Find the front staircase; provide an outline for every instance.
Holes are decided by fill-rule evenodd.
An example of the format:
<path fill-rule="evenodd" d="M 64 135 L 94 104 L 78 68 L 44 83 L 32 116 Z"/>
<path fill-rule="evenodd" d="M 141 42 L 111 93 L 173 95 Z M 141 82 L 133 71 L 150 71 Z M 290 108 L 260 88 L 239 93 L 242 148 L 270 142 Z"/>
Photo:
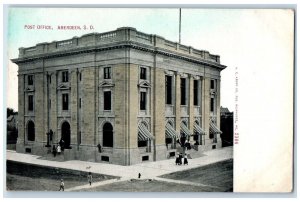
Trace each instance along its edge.
<path fill-rule="evenodd" d="M 74 160 L 74 158 L 73 158 L 71 153 L 71 149 L 66 149 L 59 154 L 56 154 L 55 158 L 53 154 L 51 151 L 51 149 L 46 150 L 48 151 L 39 159 L 43 159 L 51 161 L 57 161 L 61 162 L 70 160 Z"/>
<path fill-rule="evenodd" d="M 202 145 L 191 145 L 191 149 L 189 150 L 185 149 L 186 151 L 186 153 L 189 159 L 198 158 L 204 156 L 203 151 Z M 179 144 L 177 147 L 177 152 L 182 153 L 183 153 L 183 149 Z"/>

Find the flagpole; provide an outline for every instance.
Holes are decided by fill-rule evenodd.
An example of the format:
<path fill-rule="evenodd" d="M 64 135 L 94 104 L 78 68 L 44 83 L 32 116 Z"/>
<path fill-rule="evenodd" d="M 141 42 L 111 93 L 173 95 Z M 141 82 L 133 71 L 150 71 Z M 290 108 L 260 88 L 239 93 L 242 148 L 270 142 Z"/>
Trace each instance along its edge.
<path fill-rule="evenodd" d="M 179 45 L 181 42 L 181 8 L 179 8 Z"/>

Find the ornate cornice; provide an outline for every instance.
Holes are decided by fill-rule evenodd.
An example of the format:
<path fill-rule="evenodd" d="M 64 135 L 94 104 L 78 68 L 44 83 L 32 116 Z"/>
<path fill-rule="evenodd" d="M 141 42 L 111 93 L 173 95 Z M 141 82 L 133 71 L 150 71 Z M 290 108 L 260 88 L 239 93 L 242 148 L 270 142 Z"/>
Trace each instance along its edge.
<path fill-rule="evenodd" d="M 221 64 L 204 59 L 198 58 L 192 56 L 188 56 L 180 53 L 173 52 L 169 50 L 157 47 L 155 47 L 136 42 L 130 41 L 124 41 L 122 42 L 112 43 L 107 45 L 97 46 L 84 47 L 75 49 L 72 49 L 68 51 L 62 51 L 51 53 L 45 53 L 37 55 L 21 58 L 12 59 L 11 61 L 17 64 L 23 64 L 21 63 L 31 62 L 36 60 L 45 59 L 75 55 L 87 53 L 93 53 L 110 50 L 119 49 L 133 49 L 151 53 L 154 54 L 158 54 L 163 55 L 174 58 L 183 60 L 194 63 L 199 64 L 205 65 L 221 69 L 221 70 L 226 68 L 226 66 L 222 65 Z"/>

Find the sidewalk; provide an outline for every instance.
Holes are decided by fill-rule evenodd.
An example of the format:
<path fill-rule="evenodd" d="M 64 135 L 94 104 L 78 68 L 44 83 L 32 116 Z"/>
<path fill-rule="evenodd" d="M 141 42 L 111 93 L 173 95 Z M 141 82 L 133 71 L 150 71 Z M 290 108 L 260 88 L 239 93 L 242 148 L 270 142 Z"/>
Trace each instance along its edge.
<path fill-rule="evenodd" d="M 55 161 L 51 161 L 40 159 L 39 160 L 40 156 L 18 153 L 14 151 L 8 150 L 6 152 L 6 159 L 21 162 L 39 165 L 69 169 L 96 173 L 110 175 L 119 177 L 127 179 L 136 178 L 138 177 L 138 173 L 141 173 L 141 179 L 152 179 L 158 176 L 170 173 L 184 170 L 198 167 L 233 158 L 233 147 L 226 147 L 220 149 L 204 152 L 204 156 L 197 158 L 193 159 L 189 159 L 189 165 L 175 165 L 175 159 L 170 159 L 161 161 L 151 162 L 147 162 L 135 165 L 129 166 L 125 166 L 103 163 L 88 162 L 76 160 L 67 161 L 61 162 Z"/>

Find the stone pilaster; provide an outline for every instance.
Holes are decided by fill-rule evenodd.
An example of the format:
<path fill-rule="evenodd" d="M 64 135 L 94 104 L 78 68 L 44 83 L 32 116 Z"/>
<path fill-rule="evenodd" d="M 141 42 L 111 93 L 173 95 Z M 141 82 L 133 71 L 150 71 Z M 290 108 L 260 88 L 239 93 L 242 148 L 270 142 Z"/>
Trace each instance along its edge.
<path fill-rule="evenodd" d="M 57 113 L 57 104 L 58 100 L 57 93 L 57 72 L 52 72 L 51 77 L 51 84 L 49 84 L 50 94 L 51 103 L 50 114 L 50 130 L 51 128 L 54 133 L 53 136 L 53 143 L 57 143 L 58 142 L 60 137 L 58 133 Z"/>
<path fill-rule="evenodd" d="M 118 65 L 113 68 L 114 81 L 113 81 L 115 85 L 114 87 L 114 91 L 116 99 L 114 99 L 112 103 L 113 103 L 115 111 L 115 117 L 114 138 L 114 148 L 125 148 L 127 144 L 126 143 L 127 138 L 126 123 L 128 121 L 126 115 L 125 117 L 126 101 L 125 97 L 126 93 L 126 79 L 127 77 L 125 69 L 125 65 Z"/>
<path fill-rule="evenodd" d="M 95 114 L 95 88 L 96 88 L 94 83 L 95 79 L 95 73 L 94 68 L 87 68 L 82 71 L 82 80 L 84 88 L 83 89 L 84 100 L 84 104 L 82 112 L 83 119 L 82 128 L 82 144 L 89 145 L 94 145 L 94 141 L 95 131 L 94 132 L 95 117 L 94 112 Z"/>
<path fill-rule="evenodd" d="M 25 130 L 25 121 L 24 117 L 25 113 L 25 97 L 24 93 L 25 83 L 25 75 L 21 74 L 19 74 L 18 77 L 18 136 L 16 148 L 17 152 L 24 152 Z"/>
<path fill-rule="evenodd" d="M 155 67 L 154 70 L 154 78 L 153 91 L 154 101 L 153 108 L 154 112 L 152 117 L 153 117 L 154 128 L 155 140 L 155 144 L 156 150 L 155 155 L 155 160 L 161 160 L 166 158 L 165 134 L 165 77 L 164 70 L 157 67 Z"/>
<path fill-rule="evenodd" d="M 112 97 L 116 98 L 113 101 L 115 117 L 114 136 L 114 146 L 113 155 L 114 161 L 121 165 L 130 165 L 130 160 L 129 137 L 129 133 L 128 126 L 129 118 L 128 107 L 130 104 L 130 100 L 128 99 L 129 85 L 128 79 L 129 77 L 129 64 L 120 64 L 113 67 L 112 72 L 113 70 L 113 79 L 114 77 L 113 83 L 115 84 L 114 88 L 114 92 L 115 96 Z"/>
<path fill-rule="evenodd" d="M 77 68 L 76 70 L 72 70 L 70 74 L 70 83 L 71 87 L 70 100 L 71 120 L 70 126 L 71 128 L 71 144 L 73 145 L 77 145 L 78 143 L 78 104 L 79 100 L 78 95 L 78 75 Z"/>
<path fill-rule="evenodd" d="M 128 80 L 129 84 L 128 95 L 128 108 L 127 108 L 129 115 L 128 126 L 130 139 L 129 140 L 129 148 L 137 148 L 137 141 L 138 137 L 137 130 L 138 127 L 137 122 L 137 117 L 139 109 L 139 97 L 137 85 L 138 84 L 139 72 L 139 67 L 138 65 L 130 64 L 130 68 L 126 70 L 129 71 L 129 76 Z"/>
<path fill-rule="evenodd" d="M 44 77 L 43 73 L 36 73 L 34 78 L 35 80 L 35 87 L 34 100 L 34 104 L 35 124 L 35 141 L 37 142 L 41 142 L 46 141 L 46 135 L 44 132 L 45 125 L 44 124 L 44 118 L 45 120 L 44 113 L 44 81 Z"/>

